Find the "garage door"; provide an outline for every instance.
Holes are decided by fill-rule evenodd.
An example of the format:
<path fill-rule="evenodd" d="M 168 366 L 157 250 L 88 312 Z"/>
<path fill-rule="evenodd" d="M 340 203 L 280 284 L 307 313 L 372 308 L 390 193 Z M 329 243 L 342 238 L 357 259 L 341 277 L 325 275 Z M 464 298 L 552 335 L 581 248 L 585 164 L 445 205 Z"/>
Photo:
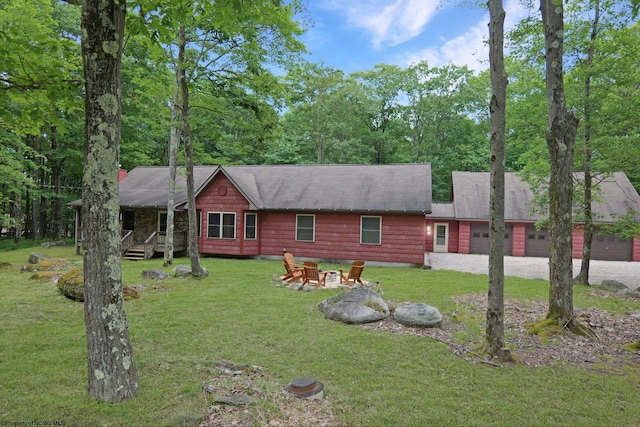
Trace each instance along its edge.
<path fill-rule="evenodd" d="M 598 234 L 596 229 L 592 240 L 591 255 L 591 259 L 606 260 L 631 261 L 632 257 L 632 241 L 629 239 L 624 239 L 619 237 L 614 234 L 600 235 Z"/>
<path fill-rule="evenodd" d="M 548 230 L 547 228 L 543 228 L 539 231 L 532 225 L 526 227 L 525 256 L 534 257 L 547 257 L 549 254 L 549 247 Z"/>
<path fill-rule="evenodd" d="M 471 224 L 470 253 L 475 254 L 489 254 L 490 243 L 489 234 L 489 224 Z M 511 255 L 512 251 L 512 225 L 505 225 L 505 234 L 504 251 L 505 255 Z"/>

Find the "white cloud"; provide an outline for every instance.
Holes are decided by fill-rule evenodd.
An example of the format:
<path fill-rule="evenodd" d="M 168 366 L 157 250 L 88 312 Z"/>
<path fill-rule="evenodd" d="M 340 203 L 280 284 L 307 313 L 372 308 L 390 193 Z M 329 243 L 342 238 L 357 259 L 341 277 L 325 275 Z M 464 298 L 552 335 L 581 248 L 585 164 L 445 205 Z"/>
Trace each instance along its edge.
<path fill-rule="evenodd" d="M 409 54 L 405 59 L 405 66 L 425 59 L 431 67 L 440 67 L 449 63 L 460 66 L 466 66 L 475 71 L 485 70 L 488 66 L 488 46 L 485 42 L 488 38 L 488 30 L 489 16 L 488 11 L 477 24 L 469 28 L 467 32 L 448 40 L 443 41 L 440 45 Z M 512 27 L 522 19 L 530 15 L 532 11 L 523 7 L 518 0 L 507 0 L 504 8 L 506 13 L 505 26 L 505 31 Z"/>
<path fill-rule="evenodd" d="M 371 35 L 371 41 L 374 49 L 380 49 L 384 46 L 395 46 L 411 39 L 420 34 L 431 19 L 436 14 L 439 2 L 419 0 L 397 0 L 389 2 L 388 0 L 331 0 L 326 3 L 327 8 L 338 11 L 346 15 L 347 25 L 363 30 Z"/>

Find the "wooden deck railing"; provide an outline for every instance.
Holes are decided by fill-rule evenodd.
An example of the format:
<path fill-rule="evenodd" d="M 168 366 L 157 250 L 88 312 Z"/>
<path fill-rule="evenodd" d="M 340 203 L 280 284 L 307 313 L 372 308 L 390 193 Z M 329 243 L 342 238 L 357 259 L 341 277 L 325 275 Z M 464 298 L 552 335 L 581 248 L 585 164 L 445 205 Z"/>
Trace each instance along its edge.
<path fill-rule="evenodd" d="M 121 255 L 123 255 L 127 252 L 133 247 L 134 243 L 133 235 L 134 235 L 133 231 L 131 230 L 122 230 L 121 233 Z"/>
<path fill-rule="evenodd" d="M 173 242 L 174 250 L 184 250 L 187 245 L 187 231 L 174 231 Z M 162 246 L 163 250 L 166 250 L 166 232 L 158 232 L 157 245 Z"/>
<path fill-rule="evenodd" d="M 153 254 L 155 252 L 156 246 L 158 242 L 158 236 L 159 232 L 155 231 L 145 240 L 144 245 L 144 249 L 145 259 L 149 259 Z"/>

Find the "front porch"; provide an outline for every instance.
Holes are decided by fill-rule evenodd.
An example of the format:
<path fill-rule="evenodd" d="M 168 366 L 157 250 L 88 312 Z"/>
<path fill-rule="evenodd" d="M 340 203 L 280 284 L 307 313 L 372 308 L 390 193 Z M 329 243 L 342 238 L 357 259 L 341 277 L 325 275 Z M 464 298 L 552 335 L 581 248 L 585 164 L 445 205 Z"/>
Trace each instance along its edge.
<path fill-rule="evenodd" d="M 134 260 L 145 260 L 150 259 L 155 253 L 164 253 L 166 250 L 166 232 L 154 231 L 143 241 L 135 241 L 133 230 L 121 230 L 121 250 L 123 259 Z M 185 251 L 187 248 L 187 232 L 183 231 L 175 231 L 173 238 L 173 252 Z M 75 251 L 77 255 L 80 254 L 82 245 L 82 236 L 79 229 L 76 233 Z"/>

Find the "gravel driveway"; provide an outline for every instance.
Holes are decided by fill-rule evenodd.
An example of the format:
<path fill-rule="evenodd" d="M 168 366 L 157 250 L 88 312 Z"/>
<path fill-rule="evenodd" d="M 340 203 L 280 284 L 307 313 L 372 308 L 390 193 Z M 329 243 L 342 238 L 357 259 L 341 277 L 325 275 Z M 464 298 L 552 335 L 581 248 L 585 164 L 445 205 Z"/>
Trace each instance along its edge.
<path fill-rule="evenodd" d="M 623 283 L 631 289 L 640 288 L 640 262 L 609 261 L 591 260 L 589 280 L 592 285 L 599 285 L 604 280 L 615 280 Z M 425 257 L 425 264 L 436 270 L 451 270 L 481 274 L 488 274 L 488 255 L 444 253 L 428 253 Z M 549 280 L 549 273 L 548 258 L 506 256 L 504 264 L 505 276 L 513 276 L 527 278 L 537 278 Z M 573 277 L 580 271 L 580 259 L 573 259 Z"/>

